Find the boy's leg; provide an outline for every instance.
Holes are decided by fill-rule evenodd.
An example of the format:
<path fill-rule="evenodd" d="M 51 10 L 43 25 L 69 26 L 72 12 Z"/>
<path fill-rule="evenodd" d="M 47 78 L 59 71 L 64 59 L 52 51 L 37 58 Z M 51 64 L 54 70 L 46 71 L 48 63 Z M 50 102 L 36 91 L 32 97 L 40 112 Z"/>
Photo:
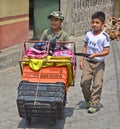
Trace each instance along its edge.
<path fill-rule="evenodd" d="M 95 67 L 94 75 L 93 79 L 93 83 L 91 97 L 91 106 L 96 107 L 98 107 L 100 103 L 100 99 L 102 90 L 103 82 L 103 76 L 105 67 L 105 63 L 103 62 L 99 63 L 97 63 Z"/>
<path fill-rule="evenodd" d="M 81 86 L 84 97 L 86 101 L 90 101 L 91 97 L 91 90 L 90 90 L 92 78 L 92 72 L 93 72 L 88 61 L 85 61 L 83 71 L 81 78 Z"/>

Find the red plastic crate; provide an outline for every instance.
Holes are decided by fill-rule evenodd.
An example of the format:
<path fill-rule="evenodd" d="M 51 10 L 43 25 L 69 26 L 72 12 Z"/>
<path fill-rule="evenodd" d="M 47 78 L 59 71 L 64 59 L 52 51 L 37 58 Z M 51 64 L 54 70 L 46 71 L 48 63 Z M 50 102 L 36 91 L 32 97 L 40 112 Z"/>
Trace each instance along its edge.
<path fill-rule="evenodd" d="M 48 83 L 52 83 L 61 82 L 65 83 L 66 89 L 66 93 L 68 90 L 68 72 L 67 67 L 64 66 L 60 67 L 54 66 L 44 67 L 39 70 L 40 71 L 35 71 L 31 69 L 28 65 L 25 65 L 23 68 L 22 80 L 31 82 L 35 82 Z"/>

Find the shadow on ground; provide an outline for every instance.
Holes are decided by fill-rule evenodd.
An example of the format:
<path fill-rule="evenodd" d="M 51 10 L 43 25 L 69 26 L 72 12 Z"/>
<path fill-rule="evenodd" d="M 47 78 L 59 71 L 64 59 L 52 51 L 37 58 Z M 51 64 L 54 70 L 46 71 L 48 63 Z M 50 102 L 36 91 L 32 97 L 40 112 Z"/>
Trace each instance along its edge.
<path fill-rule="evenodd" d="M 79 108 L 82 109 L 86 109 L 86 102 L 83 100 L 81 101 L 76 105 L 79 105 Z M 99 108 L 99 110 L 104 107 L 104 105 L 100 103 Z"/>
<path fill-rule="evenodd" d="M 19 122 L 18 128 L 27 129 L 29 128 L 32 129 L 30 128 L 35 129 L 63 129 L 64 127 L 65 122 L 67 117 L 71 117 L 73 115 L 73 111 L 74 109 L 73 108 L 65 107 L 65 109 L 64 118 L 61 120 L 57 119 L 57 121 L 55 125 L 56 126 L 50 126 L 49 123 L 49 118 L 41 117 L 32 118 L 31 125 L 28 126 L 26 123 L 25 119 L 23 118 L 20 123 Z"/>

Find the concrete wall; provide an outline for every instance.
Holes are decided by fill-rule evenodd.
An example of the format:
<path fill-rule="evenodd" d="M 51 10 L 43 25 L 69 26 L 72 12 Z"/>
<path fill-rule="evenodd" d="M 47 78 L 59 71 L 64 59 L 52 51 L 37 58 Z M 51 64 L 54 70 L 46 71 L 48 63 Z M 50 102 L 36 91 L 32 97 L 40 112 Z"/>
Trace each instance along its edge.
<path fill-rule="evenodd" d="M 91 17 L 92 14 L 97 11 L 104 11 L 106 15 L 106 17 L 111 16 L 113 16 L 114 12 L 114 7 L 115 1 L 113 0 L 61 0 L 61 10 L 63 13 L 65 17 L 65 19 L 63 27 L 69 34 L 70 35 L 78 36 L 83 35 L 86 31 L 90 29 Z"/>
<path fill-rule="evenodd" d="M 0 0 L 0 49 L 6 48 L 22 42 L 26 39 L 28 39 L 29 25 L 29 0 Z"/>
<path fill-rule="evenodd" d="M 120 0 L 115 0 L 115 17 L 120 18 Z"/>

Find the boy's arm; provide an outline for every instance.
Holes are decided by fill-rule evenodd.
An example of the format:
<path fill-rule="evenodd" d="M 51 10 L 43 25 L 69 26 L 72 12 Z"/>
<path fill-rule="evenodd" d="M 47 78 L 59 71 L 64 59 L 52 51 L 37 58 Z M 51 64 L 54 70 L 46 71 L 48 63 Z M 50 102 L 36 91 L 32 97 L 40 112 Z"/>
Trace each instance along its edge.
<path fill-rule="evenodd" d="M 110 50 L 110 47 L 105 47 L 103 51 L 99 53 L 94 54 L 96 53 L 94 53 L 89 56 L 90 59 L 93 59 L 95 57 L 105 56 L 109 54 Z"/>
<path fill-rule="evenodd" d="M 84 59 L 86 57 L 82 56 L 80 58 L 80 69 L 84 68 L 83 67 Z M 84 45 L 82 49 L 82 53 L 86 53 L 87 51 L 87 44 L 85 42 Z"/>
<path fill-rule="evenodd" d="M 45 30 L 42 34 L 41 39 L 42 41 L 46 41 L 47 30 Z"/>

